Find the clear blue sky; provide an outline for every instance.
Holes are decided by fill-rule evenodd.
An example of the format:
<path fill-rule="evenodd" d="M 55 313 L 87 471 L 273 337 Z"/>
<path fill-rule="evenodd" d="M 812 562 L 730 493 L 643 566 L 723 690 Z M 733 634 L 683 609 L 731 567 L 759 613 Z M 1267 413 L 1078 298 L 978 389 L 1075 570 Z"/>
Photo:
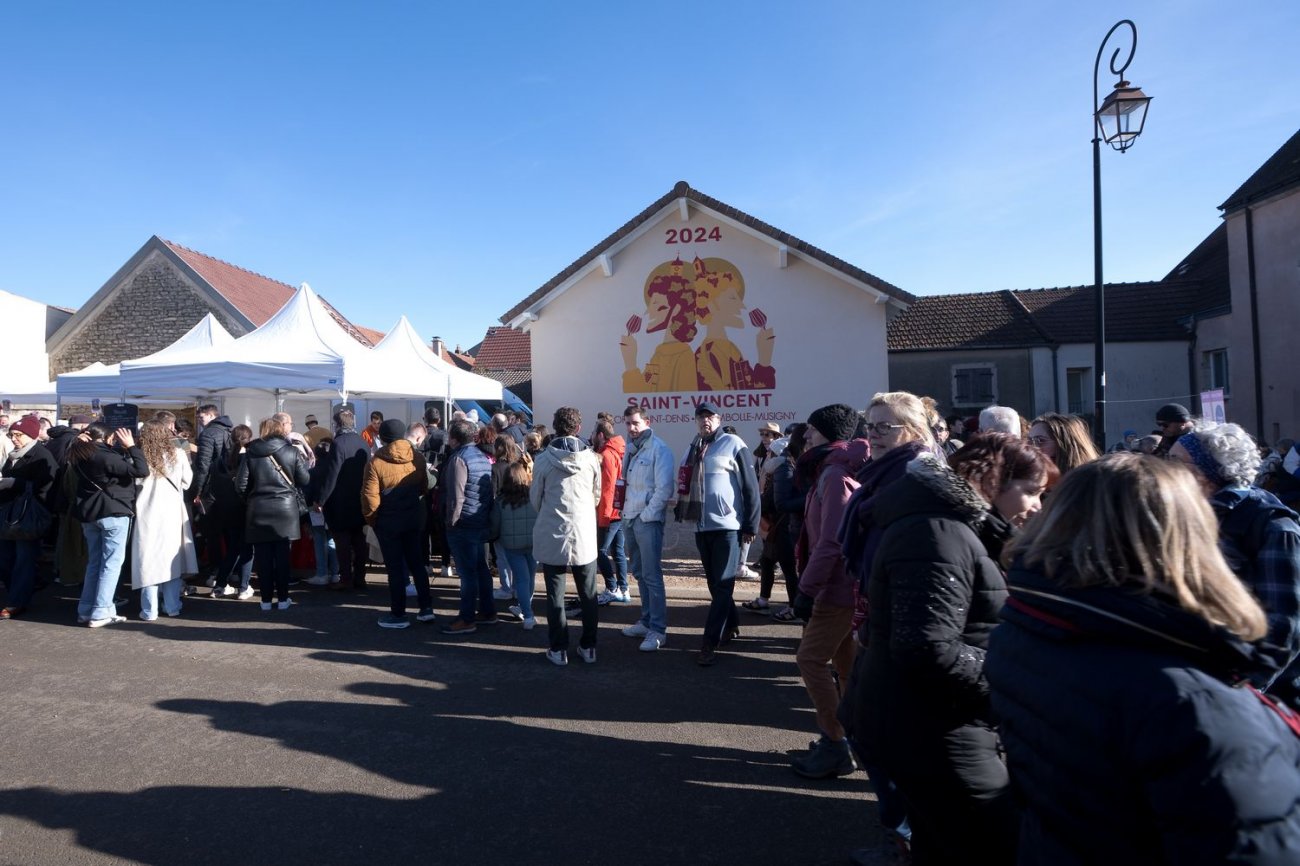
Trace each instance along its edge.
<path fill-rule="evenodd" d="M 1092 281 L 1090 117 L 1093 60 L 1106 29 L 1123 16 L 1137 21 L 1140 43 L 1128 77 L 1154 97 L 1145 135 L 1128 154 L 1103 153 L 1107 280 L 1160 279 L 1218 223 L 1216 206 L 1300 126 L 1300 4 L 1294 0 L 1149 2 L 766 2 L 543 3 L 243 2 L 7 3 L 0 7 L 0 289 L 55 304 L 78 307 L 154 233 L 288 283 L 308 282 L 356 322 L 385 330 L 404 312 L 420 333 L 471 346 L 501 314 L 681 180 L 917 294 L 1081 284 Z"/>

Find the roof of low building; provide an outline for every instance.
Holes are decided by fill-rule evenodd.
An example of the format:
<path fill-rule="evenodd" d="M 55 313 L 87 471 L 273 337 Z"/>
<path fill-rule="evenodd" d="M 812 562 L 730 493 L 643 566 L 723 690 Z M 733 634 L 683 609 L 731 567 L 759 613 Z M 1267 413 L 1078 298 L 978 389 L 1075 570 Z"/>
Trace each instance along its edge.
<path fill-rule="evenodd" d="M 1181 281 L 1191 281 L 1201 284 L 1194 306 L 1194 313 L 1205 314 L 1230 311 L 1231 305 L 1231 289 L 1229 267 L 1229 258 L 1226 223 L 1220 221 L 1215 229 L 1165 277 L 1164 282 Z"/>
<path fill-rule="evenodd" d="M 954 349 L 1003 349 L 1095 342 L 1095 294 L 1093 285 L 1069 287 L 926 296 L 918 298 L 910 308 L 889 321 L 887 346 L 891 352 Z M 1186 322 L 1202 301 L 1203 289 L 1198 281 L 1170 280 L 1155 282 L 1114 283 L 1106 285 L 1106 338 L 1108 342 L 1133 342 L 1185 340 L 1189 333 Z"/>
<path fill-rule="evenodd" d="M 505 326 L 490 326 L 483 341 L 473 351 L 476 367 L 489 371 L 531 370 L 531 335 L 521 330 Z"/>
<path fill-rule="evenodd" d="M 258 328 L 271 318 L 296 292 L 296 288 L 168 240 L 159 238 L 162 242 L 251 321 Z M 327 301 L 321 298 L 327 310 L 343 329 L 364 344 L 373 346 L 383 339 L 384 333 L 352 323 Z"/>
<path fill-rule="evenodd" d="M 837 257 L 733 207 L 692 188 L 686 181 L 679 181 L 669 192 L 652 203 L 626 223 L 597 244 L 503 315 L 500 321 L 508 323 L 581 271 L 612 246 L 658 214 L 675 201 L 684 198 L 737 222 L 785 246 L 790 250 L 820 262 L 905 304 L 916 300 L 913 295 Z"/>
<path fill-rule="evenodd" d="M 1218 207 L 1226 212 L 1242 207 L 1248 203 L 1300 185 L 1300 130 L 1299 130 L 1267 160 L 1234 192 Z"/>

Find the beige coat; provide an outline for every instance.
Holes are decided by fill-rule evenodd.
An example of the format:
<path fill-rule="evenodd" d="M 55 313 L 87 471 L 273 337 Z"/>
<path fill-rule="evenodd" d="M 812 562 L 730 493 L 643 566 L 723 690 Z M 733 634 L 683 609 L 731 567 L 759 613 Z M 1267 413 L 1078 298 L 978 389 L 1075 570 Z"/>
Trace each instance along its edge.
<path fill-rule="evenodd" d="M 536 458 L 529 500 L 538 515 L 533 532 L 533 554 L 537 562 L 549 565 L 585 565 L 598 559 L 596 506 L 601 490 L 601 460 L 593 451 L 575 437 L 566 437 L 554 441 Z"/>
<path fill-rule="evenodd" d="M 174 463 L 166 476 L 157 476 L 151 472 L 142 482 L 137 493 L 135 525 L 132 541 L 132 589 L 162 584 L 187 574 L 196 574 L 199 570 L 190 520 L 186 506 L 184 492 L 193 478 L 188 454 L 177 448 Z"/>

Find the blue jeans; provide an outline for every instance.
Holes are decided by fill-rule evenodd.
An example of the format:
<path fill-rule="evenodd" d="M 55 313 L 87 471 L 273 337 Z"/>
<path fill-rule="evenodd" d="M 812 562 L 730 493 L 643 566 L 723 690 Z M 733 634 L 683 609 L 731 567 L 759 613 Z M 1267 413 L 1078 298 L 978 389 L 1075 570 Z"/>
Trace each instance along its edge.
<path fill-rule="evenodd" d="M 484 547 L 486 531 L 482 529 L 464 529 L 448 528 L 447 539 L 460 581 L 460 603 L 458 616 L 461 621 L 474 622 L 476 613 L 485 616 L 492 616 L 495 612 L 492 579 L 488 566 Z"/>
<path fill-rule="evenodd" d="M 432 608 L 428 571 L 422 546 L 423 526 L 419 525 L 396 531 L 377 524 L 375 534 L 382 553 L 390 591 L 390 611 L 393 616 L 404 617 L 406 612 L 406 587 L 409 579 L 413 582 L 417 592 L 417 600 L 420 610 Z"/>
<path fill-rule="evenodd" d="M 86 541 L 88 554 L 87 569 L 78 605 L 78 617 L 89 620 L 105 619 L 117 615 L 113 600 L 126 553 L 131 519 L 126 516 L 113 516 L 81 524 Z"/>
<path fill-rule="evenodd" d="M 339 566 L 335 543 L 326 526 L 311 525 L 313 540 L 317 577 L 330 577 L 339 573 Z"/>
<path fill-rule="evenodd" d="M 649 630 L 663 634 L 667 633 L 667 612 L 666 593 L 662 570 L 662 555 L 664 531 L 664 522 L 647 522 L 637 518 L 630 521 L 630 533 L 627 532 L 629 556 L 632 572 L 638 584 L 642 615 L 639 622 Z"/>
<path fill-rule="evenodd" d="M 37 563 L 41 542 L 34 540 L 0 540 L 0 579 L 3 579 L 7 587 L 6 607 L 21 609 L 28 605 L 35 590 Z"/>
<path fill-rule="evenodd" d="M 493 542 L 498 572 L 499 586 L 503 590 L 515 592 L 515 580 L 512 567 L 504 547 L 500 541 Z"/>
<path fill-rule="evenodd" d="M 739 534 L 738 530 L 712 530 L 696 533 L 696 541 L 711 598 L 703 636 L 704 646 L 717 647 L 738 624 L 738 613 L 734 599 L 735 573 L 740 561 L 740 549 Z"/>
<path fill-rule="evenodd" d="M 626 591 L 628 587 L 627 578 L 627 559 L 625 554 L 624 534 L 622 520 L 612 520 L 608 526 L 598 528 L 598 568 L 604 580 L 605 590 L 610 591 L 617 589 Z"/>
<path fill-rule="evenodd" d="M 164 610 L 168 615 L 173 616 L 179 615 L 181 608 L 181 600 L 184 583 L 179 577 L 159 585 L 142 587 L 140 601 L 142 618 L 153 619 L 158 615 L 157 605 L 160 588 L 163 599 Z"/>
<path fill-rule="evenodd" d="M 505 548 L 505 555 L 508 561 L 521 614 L 526 619 L 534 618 L 532 601 L 535 590 L 536 563 L 530 548 L 514 549 Z"/>

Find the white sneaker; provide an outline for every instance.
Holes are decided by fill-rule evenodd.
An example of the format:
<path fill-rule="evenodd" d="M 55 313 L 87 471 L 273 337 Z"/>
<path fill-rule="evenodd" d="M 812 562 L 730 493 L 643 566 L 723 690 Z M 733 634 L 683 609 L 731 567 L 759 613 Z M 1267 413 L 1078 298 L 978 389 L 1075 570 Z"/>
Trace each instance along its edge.
<path fill-rule="evenodd" d="M 417 590 L 413 583 L 407 583 L 405 590 L 405 595 L 408 597 L 413 597 L 417 596 Z"/>
<path fill-rule="evenodd" d="M 586 648 L 580 647 L 578 649 L 578 654 L 584 663 L 593 664 L 596 662 L 596 651 L 595 647 Z"/>
<path fill-rule="evenodd" d="M 247 600 L 253 597 L 254 592 L 251 586 L 249 586 L 238 592 L 237 599 L 240 600 Z"/>
<path fill-rule="evenodd" d="M 272 610 L 273 604 L 270 602 L 260 602 L 260 607 L 262 611 L 268 611 Z"/>
<path fill-rule="evenodd" d="M 658 650 L 666 644 L 666 635 L 661 633 L 651 631 L 646 634 L 645 638 L 638 649 L 643 652 L 653 652 Z"/>
<path fill-rule="evenodd" d="M 537 620 L 533 617 L 525 617 L 522 622 L 522 626 L 524 630 L 531 630 L 537 625 Z"/>
<path fill-rule="evenodd" d="M 493 596 L 495 600 L 508 600 L 516 598 L 513 590 L 499 588 L 493 591 Z"/>
<path fill-rule="evenodd" d="M 604 606 L 614 602 L 625 603 L 630 599 L 627 590 L 616 590 L 602 591 L 598 596 L 597 601 L 599 605 Z"/>
<path fill-rule="evenodd" d="M 219 588 L 213 588 L 212 597 L 230 597 L 238 594 L 239 590 L 229 585 Z"/>
<path fill-rule="evenodd" d="M 99 628 L 104 626 L 123 623 L 127 621 L 126 616 L 117 615 L 113 615 L 106 618 L 88 620 L 87 626 L 91 628 Z"/>
<path fill-rule="evenodd" d="M 306 584 L 314 586 L 327 586 L 331 582 L 329 576 L 325 575 L 314 576 L 306 580 Z"/>
<path fill-rule="evenodd" d="M 286 599 L 277 603 L 277 609 L 282 610 L 287 610 L 296 603 L 290 599 Z"/>
<path fill-rule="evenodd" d="M 139 619 L 147 622 L 156 621 L 158 617 L 156 614 L 147 614 L 142 611 L 139 615 Z"/>
<path fill-rule="evenodd" d="M 442 572 L 442 576 L 448 578 L 455 577 L 455 571 L 454 566 L 448 565 L 443 567 Z"/>
<path fill-rule="evenodd" d="M 622 631 L 623 635 L 629 637 L 645 637 L 651 633 L 649 629 L 642 623 L 638 622 L 626 627 Z"/>
<path fill-rule="evenodd" d="M 735 575 L 735 579 L 752 580 L 757 580 L 762 576 L 757 572 L 751 569 L 746 565 L 742 565 Z"/>
<path fill-rule="evenodd" d="M 557 666 L 565 666 L 568 662 L 566 653 L 562 650 L 546 650 L 546 659 Z"/>

